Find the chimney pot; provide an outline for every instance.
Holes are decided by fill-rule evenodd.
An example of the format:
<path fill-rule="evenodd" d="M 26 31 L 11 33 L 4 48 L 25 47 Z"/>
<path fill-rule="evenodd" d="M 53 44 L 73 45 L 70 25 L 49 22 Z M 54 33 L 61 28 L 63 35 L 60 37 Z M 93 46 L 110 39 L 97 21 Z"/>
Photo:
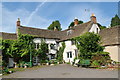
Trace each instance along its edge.
<path fill-rule="evenodd" d="M 96 17 L 94 13 L 92 13 L 91 17 L 90 17 L 92 22 L 95 23 L 97 23 Z"/>
<path fill-rule="evenodd" d="M 18 26 L 19 28 L 20 24 L 20 18 L 18 18 L 16 26 Z"/>
<path fill-rule="evenodd" d="M 78 24 L 78 20 L 75 16 L 74 22 L 74 26 L 77 26 Z"/>

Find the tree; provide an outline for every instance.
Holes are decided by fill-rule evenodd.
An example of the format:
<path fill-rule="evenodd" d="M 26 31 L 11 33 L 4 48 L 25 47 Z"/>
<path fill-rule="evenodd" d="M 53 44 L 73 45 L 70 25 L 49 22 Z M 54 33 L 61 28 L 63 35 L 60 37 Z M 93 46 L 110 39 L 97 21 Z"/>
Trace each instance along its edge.
<path fill-rule="evenodd" d="M 74 26 L 74 22 L 71 22 L 69 26 L 67 27 L 69 28 Z M 82 24 L 84 22 L 80 20 L 79 19 L 78 24 Z"/>
<path fill-rule="evenodd" d="M 97 34 L 92 33 L 88 32 L 78 37 L 74 38 L 75 42 L 76 40 L 76 45 L 80 53 L 80 56 L 78 56 L 82 59 L 91 59 L 93 54 L 97 53 L 95 52 L 99 52 L 103 51 L 104 47 L 103 47 L 99 44 L 100 40 L 100 36 Z"/>
<path fill-rule="evenodd" d="M 59 31 L 61 31 L 62 30 L 60 22 L 57 20 L 55 21 L 53 21 L 51 25 L 50 23 L 50 27 L 49 25 L 48 30 L 54 30 L 55 28 Z"/>
<path fill-rule="evenodd" d="M 37 51 L 36 56 L 37 54 L 40 58 L 40 60 L 47 60 L 48 58 L 46 53 L 48 53 L 48 45 L 43 41 L 42 40 L 39 48 Z"/>
<path fill-rule="evenodd" d="M 105 29 L 106 27 L 107 26 L 103 26 L 99 23 L 96 24 L 98 25 L 100 29 Z"/>
<path fill-rule="evenodd" d="M 114 16 L 111 20 L 111 27 L 115 26 L 120 25 L 120 19 L 116 13 L 115 18 Z"/>

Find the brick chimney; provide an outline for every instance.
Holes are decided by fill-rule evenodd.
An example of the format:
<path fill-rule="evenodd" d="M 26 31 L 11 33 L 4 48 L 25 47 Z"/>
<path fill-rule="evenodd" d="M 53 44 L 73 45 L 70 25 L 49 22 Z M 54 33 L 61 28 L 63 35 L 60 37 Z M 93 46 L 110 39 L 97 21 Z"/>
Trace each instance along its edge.
<path fill-rule="evenodd" d="M 20 19 L 19 17 L 16 23 L 16 26 L 19 27 L 20 27 Z"/>
<path fill-rule="evenodd" d="M 74 26 L 77 26 L 78 24 L 78 20 L 75 16 L 74 22 Z"/>
<path fill-rule="evenodd" d="M 90 18 L 93 23 L 97 23 L 96 17 L 95 14 L 92 13 L 92 14 Z"/>

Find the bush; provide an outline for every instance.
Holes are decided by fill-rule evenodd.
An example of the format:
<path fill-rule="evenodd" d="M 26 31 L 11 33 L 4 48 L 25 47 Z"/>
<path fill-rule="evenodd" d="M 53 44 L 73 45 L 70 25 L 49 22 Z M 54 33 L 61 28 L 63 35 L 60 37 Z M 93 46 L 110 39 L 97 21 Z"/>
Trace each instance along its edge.
<path fill-rule="evenodd" d="M 58 60 L 50 60 L 49 63 L 52 64 L 57 64 L 58 62 Z"/>
<path fill-rule="evenodd" d="M 95 60 L 91 63 L 92 68 L 93 67 L 99 67 L 100 65 L 99 61 Z"/>
<path fill-rule="evenodd" d="M 94 53 L 96 54 L 92 56 L 91 62 L 91 66 L 103 66 L 107 65 L 110 60 L 111 60 L 108 52 L 97 52 L 99 53 Z"/>
<path fill-rule="evenodd" d="M 98 34 L 90 33 L 92 32 L 88 32 L 78 37 L 74 38 L 75 42 L 76 40 L 76 45 L 78 49 L 80 54 L 79 57 L 81 59 L 91 59 L 93 54 L 92 53 L 100 52 L 103 51 L 104 47 L 102 47 L 100 43 L 101 38 Z"/>

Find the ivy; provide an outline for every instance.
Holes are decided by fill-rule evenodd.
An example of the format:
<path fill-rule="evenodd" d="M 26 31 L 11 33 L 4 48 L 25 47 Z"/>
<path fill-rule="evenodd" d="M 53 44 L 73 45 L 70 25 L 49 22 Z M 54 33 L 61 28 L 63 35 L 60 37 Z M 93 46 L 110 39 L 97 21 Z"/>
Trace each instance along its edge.
<path fill-rule="evenodd" d="M 60 47 L 58 52 L 57 53 L 57 57 L 58 61 L 62 62 L 63 60 L 63 53 L 66 46 L 64 41 L 63 43 L 62 41 L 62 46 Z"/>
<path fill-rule="evenodd" d="M 18 40 L 20 51 L 19 52 L 21 55 L 21 57 L 25 56 L 30 54 L 30 52 L 34 53 L 35 51 L 35 46 L 33 42 L 34 36 L 27 34 L 23 34 L 19 33 L 18 36 Z"/>
<path fill-rule="evenodd" d="M 43 61 L 47 60 L 48 58 L 46 53 L 48 53 L 48 45 L 43 41 L 42 40 L 39 48 L 36 53 L 37 56 L 39 56 L 40 60 Z"/>

